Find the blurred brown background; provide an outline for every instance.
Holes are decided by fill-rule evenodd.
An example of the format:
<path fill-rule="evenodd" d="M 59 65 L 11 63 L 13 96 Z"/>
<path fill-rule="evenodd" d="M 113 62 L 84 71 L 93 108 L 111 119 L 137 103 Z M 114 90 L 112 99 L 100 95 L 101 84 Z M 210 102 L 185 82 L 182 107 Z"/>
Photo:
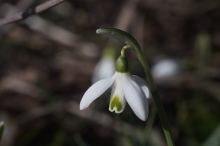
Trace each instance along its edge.
<path fill-rule="evenodd" d="M 146 56 L 162 98 L 172 131 L 176 145 L 181 146 L 220 146 L 220 55 L 220 0 L 214 0 L 124 0 L 120 1 L 112 0 L 68 0 L 46 11 L 23 20 L 0 28 L 0 121 L 5 121 L 5 130 L 0 146 L 125 146 L 166 146 L 158 115 L 152 112 L 148 122 L 143 122 L 138 119 L 128 105 L 120 115 L 108 111 L 110 91 L 108 91 L 93 103 L 87 110 L 79 111 L 79 103 L 84 93 L 92 84 L 91 79 L 93 75 L 94 68 L 102 56 L 104 49 L 109 46 L 114 46 L 117 57 L 123 44 L 95 33 L 96 29 L 104 27 L 115 27 L 131 33 L 139 42 Z M 45 0 L 0 0 L 0 17 L 4 18 L 45 2 Z M 142 67 L 132 52 L 127 51 L 130 65 L 130 72 L 146 79 Z M 149 99 L 151 112 L 153 100 Z"/>

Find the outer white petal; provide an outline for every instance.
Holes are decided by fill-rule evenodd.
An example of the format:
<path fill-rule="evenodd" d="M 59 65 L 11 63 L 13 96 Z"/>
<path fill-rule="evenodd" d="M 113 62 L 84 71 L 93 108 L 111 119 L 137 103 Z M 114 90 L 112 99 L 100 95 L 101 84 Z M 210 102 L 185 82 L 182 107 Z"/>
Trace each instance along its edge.
<path fill-rule="evenodd" d="M 115 77 L 115 75 L 112 76 L 112 77 L 101 80 L 92 85 L 85 93 L 82 98 L 81 102 L 80 103 L 80 110 L 82 110 L 86 108 L 96 99 L 101 95 L 113 84 Z"/>
<path fill-rule="evenodd" d="M 148 102 L 142 90 L 138 85 L 136 82 L 134 82 L 129 76 L 128 80 L 125 81 L 123 85 L 123 89 L 125 96 L 126 99 L 128 103 L 138 118 L 142 119 L 140 120 L 146 121 L 148 116 L 149 112 Z"/>
<path fill-rule="evenodd" d="M 146 97 L 147 99 L 148 97 L 148 99 L 152 97 L 151 92 L 150 92 L 148 84 L 141 78 L 135 75 L 132 75 L 132 79 L 140 86 L 144 93 Z"/>

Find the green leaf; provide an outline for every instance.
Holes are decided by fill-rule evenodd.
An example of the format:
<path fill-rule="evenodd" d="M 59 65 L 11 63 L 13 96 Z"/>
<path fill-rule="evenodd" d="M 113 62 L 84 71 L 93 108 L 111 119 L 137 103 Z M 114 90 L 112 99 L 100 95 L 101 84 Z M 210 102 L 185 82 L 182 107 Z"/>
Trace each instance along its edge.
<path fill-rule="evenodd" d="M 219 146 L 220 144 L 220 124 L 216 129 L 205 142 L 205 143 L 201 145 L 203 146 Z"/>
<path fill-rule="evenodd" d="M 0 123 L 0 142 L 3 134 L 4 128 L 4 122 L 2 120 Z"/>

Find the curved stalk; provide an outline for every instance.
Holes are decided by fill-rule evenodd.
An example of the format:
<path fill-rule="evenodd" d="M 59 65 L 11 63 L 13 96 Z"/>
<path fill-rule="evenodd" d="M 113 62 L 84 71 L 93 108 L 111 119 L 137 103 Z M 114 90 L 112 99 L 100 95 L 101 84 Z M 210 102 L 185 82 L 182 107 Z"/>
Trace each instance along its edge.
<path fill-rule="evenodd" d="M 102 28 L 95 31 L 99 34 L 104 34 L 115 39 L 124 43 L 127 45 L 129 45 L 129 48 L 133 51 L 140 61 L 144 69 L 149 85 L 150 90 L 155 102 L 157 109 L 161 122 L 164 133 L 166 140 L 168 146 L 173 146 L 175 145 L 173 140 L 169 124 L 164 108 L 157 89 L 155 84 L 154 83 L 150 70 L 145 57 L 138 43 L 135 39 L 134 37 L 133 37 L 129 34 L 121 30 L 113 28 Z"/>

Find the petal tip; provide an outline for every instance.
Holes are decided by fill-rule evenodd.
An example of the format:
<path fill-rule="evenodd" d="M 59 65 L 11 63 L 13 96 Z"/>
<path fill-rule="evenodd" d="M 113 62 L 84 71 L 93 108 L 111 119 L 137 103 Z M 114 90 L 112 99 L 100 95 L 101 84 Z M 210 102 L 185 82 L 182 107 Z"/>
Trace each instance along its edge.
<path fill-rule="evenodd" d="M 82 110 L 86 109 L 88 106 L 87 107 L 84 103 L 83 105 L 81 101 L 79 109 Z"/>
<path fill-rule="evenodd" d="M 144 109 L 146 110 L 138 113 L 135 113 L 135 114 L 139 119 L 143 121 L 147 121 L 148 117 L 148 109 Z"/>
<path fill-rule="evenodd" d="M 81 107 L 78 109 L 82 110 L 86 109 Z"/>
<path fill-rule="evenodd" d="M 143 117 L 139 117 L 139 119 L 143 121 L 147 121 L 148 116 L 147 118 L 147 116 Z"/>
<path fill-rule="evenodd" d="M 82 110 L 88 107 L 93 101 L 99 97 L 111 86 L 114 81 L 114 75 L 113 77 L 107 78 L 99 81 L 94 84 L 87 90 L 83 96 L 81 101 L 80 104 L 80 110 Z"/>

